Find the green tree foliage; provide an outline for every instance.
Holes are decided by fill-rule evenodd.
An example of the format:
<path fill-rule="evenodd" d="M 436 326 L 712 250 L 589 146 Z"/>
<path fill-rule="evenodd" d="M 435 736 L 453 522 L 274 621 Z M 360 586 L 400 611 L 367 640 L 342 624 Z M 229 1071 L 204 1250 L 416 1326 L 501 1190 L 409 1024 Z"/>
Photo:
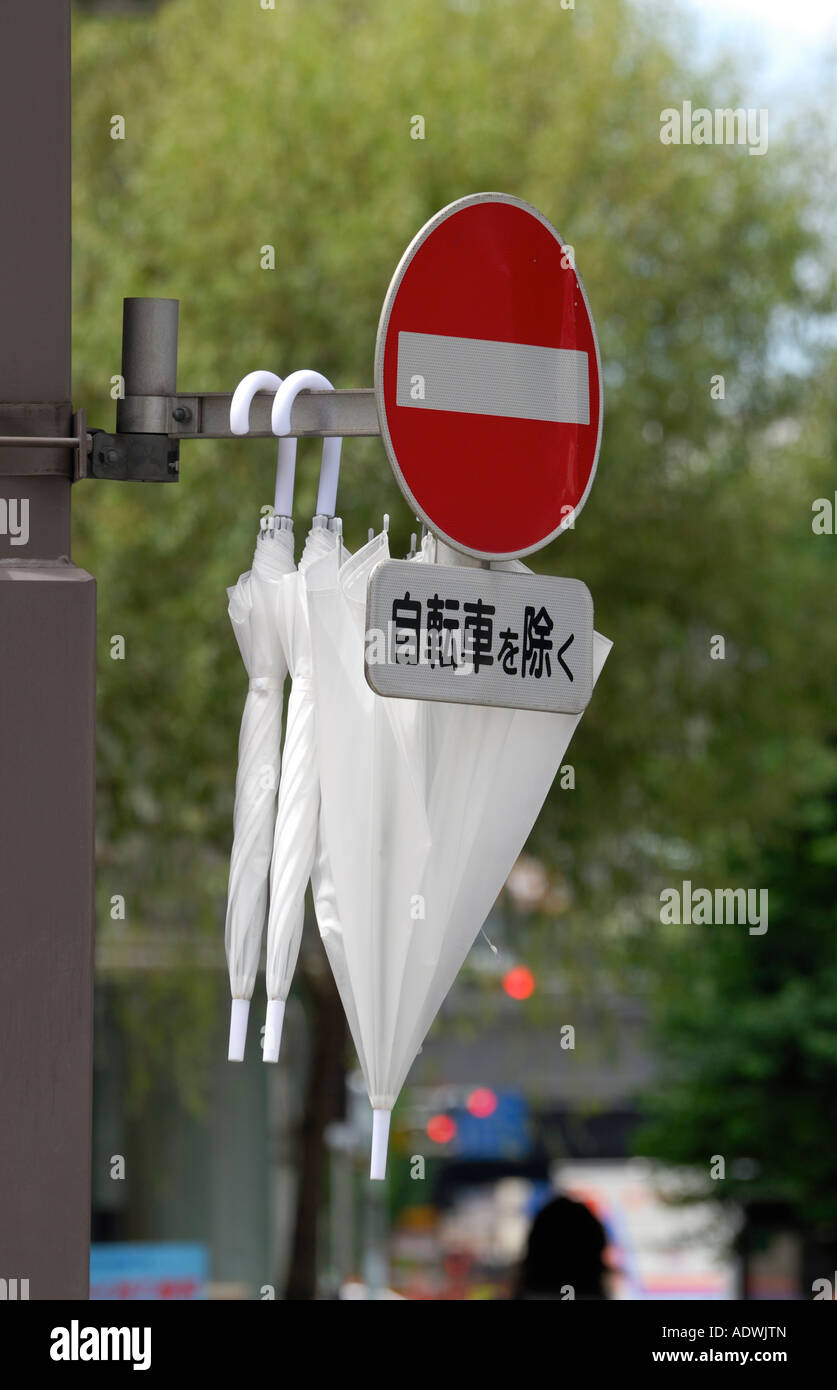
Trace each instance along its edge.
<path fill-rule="evenodd" d="M 730 851 L 752 852 L 762 830 L 814 776 L 836 645 L 825 586 L 828 539 L 811 535 L 812 477 L 832 467 L 834 424 L 816 380 L 790 380 L 774 350 L 794 324 L 829 306 L 831 285 L 811 211 L 810 147 L 800 135 L 751 158 L 744 147 L 661 145 L 660 110 L 687 100 L 712 107 L 737 105 L 730 73 L 697 71 L 674 33 L 618 0 L 566 10 L 555 0 L 478 0 L 393 6 L 388 0 L 277 0 L 275 10 L 217 0 L 171 0 L 149 18 L 77 17 L 75 36 L 75 393 L 99 426 L 111 424 L 110 380 L 118 371 L 122 295 L 170 295 L 181 299 L 180 389 L 229 390 L 248 369 L 317 366 L 341 386 L 370 386 L 376 319 L 401 251 L 426 219 L 447 202 L 478 189 L 504 189 L 541 207 L 574 249 L 598 326 L 606 382 L 606 419 L 598 481 L 576 529 L 536 558 L 538 567 L 586 579 L 614 652 L 572 750 L 576 789 L 552 792 L 532 848 L 569 881 L 574 910 L 563 917 L 558 950 L 590 977 L 607 960 L 650 983 L 664 976 L 667 946 L 654 910 L 657 877 L 683 858 L 712 871 Z M 128 927 L 221 935 L 243 673 L 225 613 L 225 590 L 249 564 L 261 505 L 271 500 L 274 451 L 269 441 L 184 445 L 177 487 L 84 483 L 75 498 L 75 556 L 100 578 L 100 887 L 127 895 Z M 347 443 L 341 501 L 350 547 L 390 510 L 395 552 L 406 550 L 413 521 L 398 495 L 378 440 Z M 300 529 L 314 505 L 317 447 L 301 448 L 297 505 Z M 126 660 L 108 659 L 109 634 L 126 636 Z M 557 954 L 554 922 L 538 934 L 551 961 Z M 125 116 L 125 140 L 110 139 L 112 114 Z M 714 633 L 726 638 L 725 660 L 709 657 Z M 275 270 L 262 269 L 263 246 L 275 247 Z M 724 399 L 712 398 L 712 377 L 724 376 Z M 425 139 L 411 138 L 421 114 Z"/>
<path fill-rule="evenodd" d="M 669 993 L 659 1024 L 666 1043 L 662 1076 L 648 1102 L 653 1119 L 638 1141 L 642 1150 L 674 1163 L 690 1164 L 708 1176 L 711 1155 L 725 1157 L 725 1179 L 706 1184 L 706 1195 L 723 1202 L 783 1202 L 802 1232 L 833 1241 L 837 1232 L 837 1156 L 832 1142 L 837 1046 L 837 900 L 833 891 L 837 866 L 837 756 L 832 756 L 822 787 L 799 802 L 793 827 L 768 840 L 760 875 L 749 880 L 769 892 L 769 928 L 763 936 L 751 935 L 743 925 L 686 926 L 676 955 L 678 986 Z"/>

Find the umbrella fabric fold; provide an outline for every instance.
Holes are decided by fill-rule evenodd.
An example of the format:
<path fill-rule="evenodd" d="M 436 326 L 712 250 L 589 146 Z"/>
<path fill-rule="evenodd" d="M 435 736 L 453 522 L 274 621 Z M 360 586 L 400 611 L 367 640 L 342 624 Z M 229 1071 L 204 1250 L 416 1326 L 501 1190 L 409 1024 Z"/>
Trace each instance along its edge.
<path fill-rule="evenodd" d="M 371 1075 L 365 1044 L 366 1031 L 361 1028 L 348 960 L 344 929 L 337 901 L 337 892 L 327 842 L 327 834 L 321 797 L 317 848 L 311 878 L 318 927 L 339 993 L 364 1077 Z M 346 617 L 343 607 L 342 589 L 338 585 L 340 566 L 325 563 L 307 576 L 307 587 L 317 592 L 321 621 L 331 624 L 331 635 L 325 637 L 333 654 L 338 652 L 338 636 L 344 644 L 347 640 L 341 629 Z M 375 565 L 389 557 L 387 531 L 375 536 L 371 530 L 368 544 L 346 561 L 344 583 L 359 583 L 363 587 Z M 354 649 L 349 645 L 349 660 L 354 661 Z M 317 765 L 319 777 L 321 762 L 318 750 Z M 311 600 L 309 591 L 309 622 Z"/>
<path fill-rule="evenodd" d="M 292 525 L 287 518 L 275 518 L 260 532 L 251 567 L 228 592 L 230 619 L 250 681 L 240 729 L 225 935 L 225 944 L 232 998 L 229 1043 L 229 1060 L 243 1061 L 249 1008 L 257 974 L 266 910 L 279 773 L 283 688 L 288 669 L 284 654 L 275 637 L 274 603 L 277 589 L 294 570 Z"/>
<path fill-rule="evenodd" d="M 443 929 L 430 931 L 430 948 L 417 938 L 405 970 L 398 1029 L 393 1048 L 393 1087 L 398 1093 L 439 1009 L 527 841 L 582 716 L 521 710 L 509 711 L 490 710 L 484 713 L 512 715 L 501 730 L 495 720 L 487 741 L 496 751 L 488 794 L 475 791 L 471 810 L 465 813 L 471 824 L 470 846 L 461 859 L 451 895 L 451 876 L 445 877 L 443 859 L 432 859 L 426 886 L 428 920 L 438 913 L 444 923 Z M 595 632 L 593 660 L 595 686 L 613 643 Z"/>
<path fill-rule="evenodd" d="M 322 915 L 322 893 L 317 894 L 320 930 L 347 1016 L 374 1109 L 390 1109 L 394 1098 L 387 1089 L 387 1048 L 394 1031 L 400 964 L 409 939 L 414 901 L 430 849 L 415 701 L 381 701 L 366 683 L 363 670 L 366 584 L 373 565 L 390 557 L 386 534 L 374 538 L 340 569 L 331 558 L 312 565 L 307 574 L 317 732 L 317 754 L 322 797 L 321 843 L 331 874 L 331 912 Z"/>
<path fill-rule="evenodd" d="M 305 894 L 317 850 L 320 798 L 311 679 L 311 643 L 309 630 L 305 576 L 310 565 L 323 556 L 334 556 L 338 566 L 345 555 L 338 522 L 330 527 L 326 516 L 315 517 L 296 573 L 286 577 L 277 588 L 275 608 L 277 640 L 292 679 L 288 703 L 271 866 L 266 967 L 267 1008 L 263 1052 L 264 1061 L 278 1062 L 285 1005 L 299 954 L 304 918 Z"/>

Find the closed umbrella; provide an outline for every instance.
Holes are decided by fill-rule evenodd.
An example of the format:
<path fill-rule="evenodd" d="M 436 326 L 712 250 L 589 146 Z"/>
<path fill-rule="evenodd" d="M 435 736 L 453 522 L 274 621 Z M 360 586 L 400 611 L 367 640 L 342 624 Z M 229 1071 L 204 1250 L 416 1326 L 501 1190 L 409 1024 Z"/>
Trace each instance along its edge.
<path fill-rule="evenodd" d="M 305 892 L 312 871 L 317 844 L 320 796 L 316 757 L 313 702 L 311 692 L 311 659 L 305 576 L 310 565 L 321 556 L 334 555 L 338 565 L 345 559 L 339 521 L 334 517 L 342 440 L 328 437 L 324 443 L 317 508 L 297 572 L 286 577 L 277 589 L 275 612 L 277 641 L 293 681 L 288 703 L 271 866 L 266 965 L 267 1010 L 263 1049 L 264 1061 L 278 1062 L 285 1006 L 298 956 L 304 919 Z M 330 382 L 318 372 L 303 370 L 291 373 L 275 396 L 272 413 L 272 429 L 282 437 L 290 428 L 291 409 L 298 393 L 306 389 L 333 389 Z"/>
<path fill-rule="evenodd" d="M 294 462 L 288 439 L 278 445 L 275 514 L 259 532 L 251 567 L 228 592 L 230 619 L 250 681 L 241 721 L 225 933 L 225 943 L 232 999 L 228 1059 L 243 1061 L 249 1011 L 259 960 L 265 919 L 279 771 L 283 689 L 287 668 L 284 653 L 275 641 L 273 609 L 277 587 L 294 570 L 292 522 L 290 518 Z M 229 419 L 233 434 L 247 434 L 252 399 L 258 391 L 279 389 L 283 380 L 272 372 L 258 371 L 245 375 L 233 395 Z"/>
<path fill-rule="evenodd" d="M 306 572 L 319 775 L 322 800 L 320 826 L 322 858 L 328 873 L 327 890 L 315 895 L 322 938 L 342 1000 L 375 1113 L 373 1147 L 385 1154 L 389 1114 L 395 1098 L 388 1093 L 388 1051 L 395 1020 L 397 971 L 393 963 L 410 922 L 411 899 L 421 885 L 430 844 L 425 804 L 421 734 L 416 701 L 382 701 L 366 683 L 363 670 L 366 585 L 373 565 L 390 557 L 386 533 L 373 539 L 342 566 L 333 554 L 316 560 Z"/>
<path fill-rule="evenodd" d="M 380 545 L 374 557 L 361 551 L 339 572 L 324 559 L 310 568 L 307 578 L 322 806 L 321 834 L 332 877 L 331 897 L 335 920 L 323 937 L 352 1031 L 374 1111 L 372 1177 L 384 1177 L 390 1111 L 423 1037 L 531 828 L 580 717 L 380 698 L 371 692 L 362 674 L 366 587 L 371 566 L 389 553 Z M 599 638 L 597 674 L 610 644 Z"/>
<path fill-rule="evenodd" d="M 366 1051 L 351 980 L 343 922 L 338 904 L 335 880 L 328 847 L 322 796 L 320 802 L 318 841 L 311 876 L 312 889 L 318 926 L 343 1006 L 364 1075 L 368 1074 Z M 342 637 L 340 580 L 341 566 L 327 561 L 306 574 L 307 587 L 316 589 L 321 617 L 327 622 L 331 619 L 335 637 Z M 368 544 L 344 562 L 346 567 L 345 582 L 358 582 L 362 588 L 375 564 L 389 558 L 388 535 L 389 516 L 384 516 L 384 530 L 377 536 L 370 527 Z M 348 647 L 343 654 L 353 660 L 356 653 Z M 317 775 L 319 779 L 321 763 L 318 742 Z"/>

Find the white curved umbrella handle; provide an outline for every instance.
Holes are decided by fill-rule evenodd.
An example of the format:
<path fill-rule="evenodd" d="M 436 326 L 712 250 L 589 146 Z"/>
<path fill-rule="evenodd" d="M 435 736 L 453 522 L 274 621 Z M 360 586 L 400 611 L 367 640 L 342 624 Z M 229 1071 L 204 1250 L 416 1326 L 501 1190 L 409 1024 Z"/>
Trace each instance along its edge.
<path fill-rule="evenodd" d="M 230 430 L 235 435 L 245 435 L 249 433 L 250 425 L 250 411 L 253 399 L 258 392 L 270 390 L 276 391 L 282 386 L 282 379 L 271 371 L 257 370 L 248 374 L 240 381 L 233 394 L 230 409 Z"/>
<path fill-rule="evenodd" d="M 333 384 L 320 373 L 307 368 L 291 373 L 277 391 L 272 407 L 271 422 L 273 433 L 281 437 L 287 434 L 291 426 L 291 413 L 293 404 L 300 391 L 310 389 L 334 390 Z M 336 510 L 336 501 L 342 444 L 342 437 L 329 437 L 324 440 L 316 510 L 316 514 L 333 517 Z M 295 446 L 295 441 L 287 440 Z"/>
<path fill-rule="evenodd" d="M 233 395 L 230 408 L 230 429 L 234 435 L 245 435 L 249 432 L 250 424 L 249 416 L 253 398 L 259 391 L 268 390 L 278 391 L 283 385 L 283 379 L 271 371 L 257 370 L 244 377 L 237 387 Z M 297 443 L 296 439 L 282 439 L 278 447 L 274 507 L 275 515 L 292 517 Z"/>

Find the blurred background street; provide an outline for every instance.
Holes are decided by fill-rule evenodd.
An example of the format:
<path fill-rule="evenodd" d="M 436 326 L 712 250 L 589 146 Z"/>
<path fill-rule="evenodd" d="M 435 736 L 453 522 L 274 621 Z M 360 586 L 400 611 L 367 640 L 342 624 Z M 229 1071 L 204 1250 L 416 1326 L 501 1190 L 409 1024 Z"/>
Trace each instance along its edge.
<path fill-rule="evenodd" d="M 382 297 L 404 248 L 432 213 L 464 194 L 496 188 L 534 203 L 572 246 L 597 325 L 605 385 L 605 425 L 596 486 L 575 528 L 534 558 L 534 568 L 585 580 L 613 651 L 532 837 L 416 1061 L 394 1115 L 387 1184 L 368 1183 L 369 1107 L 310 908 L 278 1067 L 264 1066 L 255 1043 L 265 986 L 259 976 L 246 1063 L 226 1062 L 228 993 L 223 946 L 238 726 L 247 683 L 226 613 L 226 590 L 249 565 L 260 510 L 273 497 L 274 442 L 184 443 L 177 487 L 82 483 L 75 489 L 73 557 L 99 580 L 99 671 L 93 1297 L 505 1299 L 517 1293 L 532 1219 L 557 1191 L 584 1203 L 604 1227 L 603 1294 L 616 1299 L 810 1298 L 837 1270 L 837 733 L 835 303 L 835 31 L 828 7 L 589 0 L 435 0 L 395 7 L 384 0 L 80 2 L 74 8 L 74 397 L 104 429 L 115 419 L 123 295 L 180 299 L 179 389 L 230 391 L 247 370 L 316 367 L 341 387 L 368 387 Z M 340 505 L 351 550 L 390 512 L 392 554 L 406 555 L 416 523 L 397 491 L 379 438 L 346 442 Z M 769 930 L 664 921 L 660 894 L 685 882 L 769 891 Z M 768 110 L 770 146 L 662 144 L 661 112 L 691 107 Z M 315 440 L 300 446 L 296 511 L 311 516 L 321 450 Z"/>

